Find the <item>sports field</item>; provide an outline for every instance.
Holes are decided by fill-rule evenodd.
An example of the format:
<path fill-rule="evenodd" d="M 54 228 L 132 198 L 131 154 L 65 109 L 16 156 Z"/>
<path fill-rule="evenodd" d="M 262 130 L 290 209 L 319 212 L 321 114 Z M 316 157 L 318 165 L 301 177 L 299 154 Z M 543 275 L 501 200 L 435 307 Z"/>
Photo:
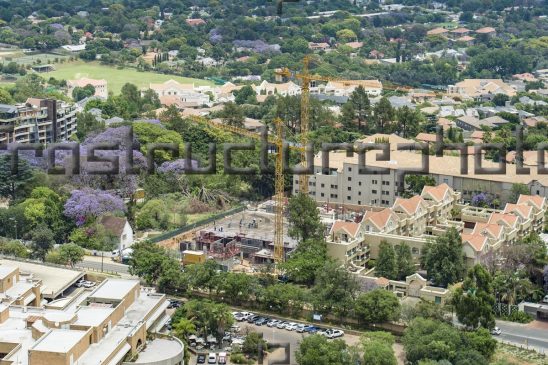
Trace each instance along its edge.
<path fill-rule="evenodd" d="M 67 80 L 85 77 L 95 79 L 104 79 L 108 81 L 108 91 L 117 94 L 125 83 L 133 83 L 139 88 L 148 87 L 150 83 L 161 83 L 171 79 L 175 80 L 181 83 L 193 83 L 196 85 L 213 85 L 212 82 L 205 80 L 188 78 L 151 72 L 140 72 L 132 68 L 119 69 L 114 66 L 108 66 L 102 65 L 97 62 L 84 62 L 78 61 L 61 64 L 54 64 L 55 71 L 39 74 L 45 78 L 53 77 L 57 79 L 63 79 Z"/>

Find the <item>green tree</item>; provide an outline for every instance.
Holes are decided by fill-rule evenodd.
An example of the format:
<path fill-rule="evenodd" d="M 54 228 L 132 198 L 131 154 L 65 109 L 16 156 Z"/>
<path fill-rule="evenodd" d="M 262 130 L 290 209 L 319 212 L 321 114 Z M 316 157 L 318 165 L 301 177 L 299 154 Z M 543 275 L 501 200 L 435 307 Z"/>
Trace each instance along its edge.
<path fill-rule="evenodd" d="M 354 90 L 350 96 L 349 101 L 353 107 L 354 114 L 353 116 L 358 122 L 358 131 L 362 131 L 362 126 L 364 126 L 370 116 L 371 112 L 371 106 L 370 101 L 366 92 L 364 88 L 360 85 Z"/>
<path fill-rule="evenodd" d="M 75 87 L 73 90 L 72 94 L 72 98 L 77 102 L 89 97 L 93 96 L 95 93 L 95 87 L 89 84 L 83 87 Z"/>
<path fill-rule="evenodd" d="M 475 331 L 468 331 L 463 333 L 464 336 L 463 341 L 466 345 L 466 346 L 476 351 L 481 354 L 487 359 L 491 359 L 495 352 L 497 347 L 497 342 L 490 333 L 490 331 L 484 328 L 480 328 Z"/>
<path fill-rule="evenodd" d="M 238 305 L 249 300 L 253 294 L 254 294 L 258 284 L 256 278 L 242 273 L 226 273 L 219 282 L 218 288 L 231 303 Z"/>
<path fill-rule="evenodd" d="M 103 131 L 105 129 L 105 125 L 104 121 L 99 120 L 92 114 L 88 112 L 83 112 L 81 113 L 77 113 L 76 117 L 77 123 L 76 132 L 76 136 L 79 141 L 83 141 L 89 134 Z"/>
<path fill-rule="evenodd" d="M 143 207 L 139 209 L 136 215 L 135 221 L 136 225 L 139 229 L 167 229 L 169 222 L 169 215 L 166 204 L 163 200 L 157 199 L 152 199 L 147 202 Z"/>
<path fill-rule="evenodd" d="M 495 303 L 495 298 L 493 294 L 492 279 L 488 271 L 482 266 L 478 264 L 469 270 L 462 286 L 456 289 L 453 297 L 453 301 L 457 317 L 461 323 L 469 327 L 476 328 L 480 326 L 490 329 L 494 327 L 495 323 L 495 319 L 493 311 L 493 307 Z"/>
<path fill-rule="evenodd" d="M 405 280 L 406 277 L 415 273 L 415 267 L 410 247 L 405 243 L 400 244 L 395 247 L 396 261 L 396 266 L 395 264 L 396 272 L 396 276 L 397 280 Z"/>
<path fill-rule="evenodd" d="M 259 351 L 266 352 L 268 347 L 267 341 L 263 339 L 263 335 L 256 332 L 251 332 L 247 334 L 247 335 L 242 346 L 242 352 L 252 358 L 257 358 L 260 356 Z"/>
<path fill-rule="evenodd" d="M 378 341 L 369 341 L 362 344 L 363 351 L 364 353 L 363 358 L 364 364 L 373 365 L 396 365 L 397 361 L 393 350 L 390 346 L 385 343 Z"/>
<path fill-rule="evenodd" d="M 381 323 L 398 319 L 400 314 L 400 304 L 398 299 L 393 292 L 382 289 L 376 289 L 369 292 L 362 294 L 356 299 L 354 311 L 361 322 L 369 324 L 372 323 Z"/>
<path fill-rule="evenodd" d="M 421 259 L 423 267 L 427 270 L 428 277 L 435 285 L 444 287 L 462 280 L 465 272 L 465 260 L 462 248 L 462 241 L 458 232 L 455 228 L 451 227 L 442 235 L 437 237 L 433 240 L 428 242 L 425 247 Z"/>
<path fill-rule="evenodd" d="M 328 341 L 326 337 L 317 334 L 303 338 L 295 354 L 296 360 L 299 365 L 348 365 L 352 364 L 349 354 L 346 350 L 347 348 L 346 343 L 342 340 Z"/>
<path fill-rule="evenodd" d="M 235 127 L 242 128 L 244 127 L 244 123 L 245 117 L 242 108 L 237 104 L 232 102 L 228 102 L 224 104 L 223 109 L 220 114 L 224 124 Z"/>
<path fill-rule="evenodd" d="M 420 317 L 413 320 L 406 329 L 402 340 L 406 354 L 406 359 L 412 364 L 416 364 L 422 360 L 429 360 L 438 361 L 442 360 L 453 361 L 456 354 L 462 347 L 462 337 L 457 329 L 446 323 Z"/>
<path fill-rule="evenodd" d="M 0 104 L 14 105 L 15 101 L 9 92 L 3 88 L 0 88 Z"/>
<path fill-rule="evenodd" d="M 73 267 L 78 263 L 81 262 L 85 255 L 84 249 L 77 245 L 73 243 L 62 244 L 59 250 L 59 254 L 61 259 L 64 263 Z"/>
<path fill-rule="evenodd" d="M 376 131 L 380 133 L 387 133 L 387 134 L 392 132 L 392 123 L 394 120 L 396 114 L 390 102 L 386 97 L 382 97 L 378 103 L 375 106 L 373 110 L 375 123 L 376 123 Z"/>
<path fill-rule="evenodd" d="M 398 124 L 397 128 L 398 132 L 402 133 L 404 138 L 412 137 L 416 136 L 419 131 L 420 125 L 424 122 L 424 118 L 421 112 L 416 109 L 412 109 L 407 106 L 403 106 L 402 108 L 398 109 L 396 113 L 396 117 Z"/>
<path fill-rule="evenodd" d="M 29 253 L 27 248 L 24 244 L 19 241 L 14 241 L 16 240 L 6 242 L 0 239 L 0 253 L 4 255 L 17 257 L 22 258 L 29 258 Z"/>
<path fill-rule="evenodd" d="M 436 186 L 436 181 L 432 176 L 428 175 L 419 175 L 411 174 L 405 176 L 406 191 L 406 195 L 411 196 L 421 194 L 422 190 L 423 190 L 424 186 Z"/>
<path fill-rule="evenodd" d="M 300 243 L 285 262 L 281 264 L 281 268 L 288 277 L 293 281 L 300 284 L 304 284 L 310 287 L 315 281 L 317 272 L 325 263 L 327 259 L 327 246 L 324 240 L 309 239 Z"/>
<path fill-rule="evenodd" d="M 379 253 L 378 258 L 376 262 L 375 268 L 375 272 L 376 276 L 380 277 L 384 277 L 390 279 L 394 279 L 397 275 L 396 260 L 395 251 L 392 245 L 391 245 L 385 241 L 382 241 L 379 246 Z"/>
<path fill-rule="evenodd" d="M 240 105 L 243 104 L 257 104 L 256 93 L 252 86 L 248 85 L 246 85 L 239 90 L 235 92 L 235 100 L 236 104 Z"/>
<path fill-rule="evenodd" d="M 529 187 L 525 184 L 521 183 L 513 183 L 511 189 L 511 194 L 509 198 L 509 202 L 516 204 L 518 200 L 520 195 L 529 195 L 530 193 Z"/>
<path fill-rule="evenodd" d="M 30 232 L 32 243 L 32 255 L 40 260 L 45 261 L 46 254 L 53 246 L 55 242 L 54 232 L 44 224 L 40 224 Z"/>
<path fill-rule="evenodd" d="M 289 231 L 288 230 L 290 236 L 301 242 L 311 239 L 318 240 L 324 240 L 324 229 L 320 219 L 319 212 L 317 208 L 316 203 L 311 197 L 303 193 L 299 193 L 289 199 L 288 207 L 289 215 L 288 219 L 290 224 Z"/>
<path fill-rule="evenodd" d="M 509 101 L 509 97 L 508 96 L 504 94 L 498 93 L 499 94 L 495 94 L 492 100 L 493 103 L 497 106 L 504 106 L 507 101 Z"/>
<path fill-rule="evenodd" d="M 18 163 L 16 171 L 13 170 L 11 166 L 11 155 L 0 155 L 0 196 L 5 198 L 16 199 L 20 191 L 29 181 L 32 177 L 32 171 L 30 165 L 24 159 L 20 158 L 18 159 Z"/>
<path fill-rule="evenodd" d="M 189 319 L 185 318 L 180 318 L 177 322 L 173 324 L 173 331 L 176 337 L 177 337 L 182 340 L 186 340 L 187 336 L 196 333 L 196 327 L 193 322 Z"/>

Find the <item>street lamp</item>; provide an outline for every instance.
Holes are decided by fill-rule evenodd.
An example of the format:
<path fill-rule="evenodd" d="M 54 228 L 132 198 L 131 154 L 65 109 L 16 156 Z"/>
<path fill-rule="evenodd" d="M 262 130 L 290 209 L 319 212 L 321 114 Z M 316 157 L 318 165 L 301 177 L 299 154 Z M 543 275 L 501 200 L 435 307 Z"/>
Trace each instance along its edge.
<path fill-rule="evenodd" d="M 15 236 L 15 240 L 19 239 L 18 238 L 17 235 L 18 237 L 17 232 L 17 222 L 16 218 L 11 217 L 11 218 L 8 219 L 14 222 Z"/>

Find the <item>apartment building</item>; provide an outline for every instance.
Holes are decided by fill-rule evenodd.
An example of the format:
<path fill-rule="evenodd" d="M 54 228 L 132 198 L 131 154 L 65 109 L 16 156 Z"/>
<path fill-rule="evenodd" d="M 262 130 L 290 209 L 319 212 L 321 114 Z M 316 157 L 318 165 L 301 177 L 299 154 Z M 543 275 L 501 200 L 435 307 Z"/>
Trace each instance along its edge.
<path fill-rule="evenodd" d="M 497 94 L 503 94 L 509 97 L 516 95 L 516 90 L 510 85 L 506 83 L 501 79 L 465 79 L 464 81 L 448 86 L 448 93 L 452 94 L 456 94 L 466 99 L 485 100 L 490 100 Z"/>
<path fill-rule="evenodd" d="M 497 251 L 505 245 L 513 244 L 533 232 L 542 233 L 545 221 L 545 214 L 548 209 L 545 197 L 521 195 L 516 204 L 507 204 L 504 210 L 472 207 L 461 202 L 461 194 L 445 184 L 434 186 L 425 186 L 421 194 L 407 199 L 398 198 L 390 209 L 372 206 L 364 207 L 365 213 L 351 222 L 334 221 L 326 238 L 329 254 L 343 264 L 355 270 L 362 270 L 369 259 L 376 259 L 379 254 L 379 246 L 383 241 L 395 246 L 404 243 L 409 246 L 414 259 L 418 261 L 425 244 L 430 240 L 445 233 L 450 227 L 455 227 L 462 237 L 464 255 L 470 264 L 479 262 L 484 255 L 491 251 Z"/>
<path fill-rule="evenodd" d="M 316 94 L 323 94 L 327 95 L 349 97 L 359 86 L 363 87 L 365 91 L 369 96 L 373 97 L 380 96 L 382 92 L 383 88 L 382 83 L 378 80 L 346 80 L 342 81 L 329 81 L 326 85 L 321 85 L 311 88 L 311 93 Z"/>
<path fill-rule="evenodd" d="M 177 339 L 167 336 L 150 336 L 170 318 L 166 313 L 168 304 L 165 295 L 152 292 L 149 288 L 142 289 L 138 280 L 107 279 L 94 290 L 80 288 L 74 291 L 68 296 L 40 306 L 34 306 L 36 299 L 27 304 L 3 300 L 0 304 L 0 362 L 4 365 L 106 365 L 131 364 L 180 365 L 184 364 L 183 356 L 184 344 Z M 4 278 L 17 279 L 18 267 L 0 266 Z M 39 287 L 41 283 L 35 282 L 35 287 Z"/>
<path fill-rule="evenodd" d="M 77 122 L 76 117 L 77 109 L 76 105 L 63 102 L 51 99 L 45 99 L 29 98 L 24 104 L 10 105 L 6 105 L 0 104 L 0 143 L 50 143 L 68 140 L 76 131 Z"/>
<path fill-rule="evenodd" d="M 432 155 L 423 156 L 420 152 L 397 150 L 395 144 L 390 144 L 390 156 L 381 160 L 379 150 L 368 151 L 365 155 L 365 165 L 370 170 L 366 173 L 361 169 L 358 154 L 348 156 L 346 151 L 334 151 L 330 153 L 324 170 L 322 152 L 314 157 L 314 174 L 309 177 L 308 194 L 319 203 L 355 206 L 367 205 L 389 207 L 395 203 L 403 189 L 403 172 L 409 173 L 428 164 L 428 173 L 439 184 L 447 184 L 454 190 L 459 192 L 465 202 L 470 202 L 474 195 L 483 192 L 505 204 L 511 196 L 511 191 L 513 183 L 524 183 L 529 189 L 531 194 L 548 198 L 548 178 L 539 172 L 537 167 L 530 167 L 530 174 L 516 174 L 516 165 L 505 164 L 505 174 L 495 173 L 483 173 L 479 171 L 472 154 L 467 156 L 468 174 L 461 173 L 461 157 L 450 155 L 439 157 Z M 481 168 L 496 169 L 500 167 L 498 163 L 482 160 Z M 293 193 L 298 193 L 300 189 L 298 176 L 294 176 Z"/>

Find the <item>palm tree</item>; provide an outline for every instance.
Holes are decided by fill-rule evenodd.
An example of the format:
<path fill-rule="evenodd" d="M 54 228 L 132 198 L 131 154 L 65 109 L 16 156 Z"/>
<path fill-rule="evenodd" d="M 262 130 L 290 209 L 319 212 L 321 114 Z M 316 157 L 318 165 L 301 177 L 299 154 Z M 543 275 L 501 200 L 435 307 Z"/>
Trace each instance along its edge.
<path fill-rule="evenodd" d="M 194 324 L 190 319 L 183 318 L 178 321 L 178 322 L 174 324 L 173 329 L 175 336 L 182 340 L 184 340 L 191 334 L 197 333 L 196 332 L 196 328 Z"/>

